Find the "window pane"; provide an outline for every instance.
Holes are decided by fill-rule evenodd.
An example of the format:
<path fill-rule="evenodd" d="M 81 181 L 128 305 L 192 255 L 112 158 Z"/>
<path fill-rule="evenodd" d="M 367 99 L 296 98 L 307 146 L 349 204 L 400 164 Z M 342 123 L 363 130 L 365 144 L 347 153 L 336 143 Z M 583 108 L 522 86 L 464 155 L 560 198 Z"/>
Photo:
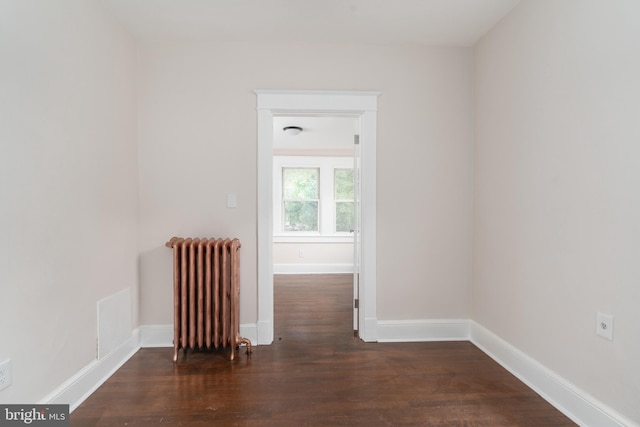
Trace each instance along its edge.
<path fill-rule="evenodd" d="M 340 200 L 352 200 L 354 197 L 354 182 L 353 169 L 335 169 L 335 199 Z"/>
<path fill-rule="evenodd" d="M 284 199 L 318 199 L 319 179 L 319 170 L 316 168 L 283 168 L 283 191 Z"/>
<path fill-rule="evenodd" d="M 353 229 L 354 207 L 354 202 L 336 202 L 336 232 L 348 232 Z"/>
<path fill-rule="evenodd" d="M 285 201 L 284 204 L 284 231 L 318 231 L 318 201 L 311 202 Z"/>

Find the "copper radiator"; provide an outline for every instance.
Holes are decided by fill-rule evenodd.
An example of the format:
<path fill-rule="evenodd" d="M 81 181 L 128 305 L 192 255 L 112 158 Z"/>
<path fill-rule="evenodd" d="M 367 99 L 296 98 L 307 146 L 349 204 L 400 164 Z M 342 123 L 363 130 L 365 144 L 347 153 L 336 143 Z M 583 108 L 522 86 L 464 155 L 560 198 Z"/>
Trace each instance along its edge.
<path fill-rule="evenodd" d="M 173 249 L 174 281 L 174 347 L 173 362 L 177 361 L 179 349 L 205 349 L 230 347 L 232 361 L 240 344 L 246 343 L 247 353 L 251 353 L 251 341 L 239 336 L 239 255 L 240 243 L 238 239 L 199 239 L 172 237 L 166 246 Z"/>

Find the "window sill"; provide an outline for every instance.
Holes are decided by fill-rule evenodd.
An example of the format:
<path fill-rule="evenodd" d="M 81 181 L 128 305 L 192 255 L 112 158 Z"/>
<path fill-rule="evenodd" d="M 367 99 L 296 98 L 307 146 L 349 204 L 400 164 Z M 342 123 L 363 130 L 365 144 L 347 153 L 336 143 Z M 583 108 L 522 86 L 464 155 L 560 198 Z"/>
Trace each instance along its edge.
<path fill-rule="evenodd" d="M 311 235 L 297 236 L 287 235 L 274 235 L 273 240 L 274 243 L 353 243 L 353 234 L 349 234 L 347 235 L 337 235 L 331 236 Z"/>

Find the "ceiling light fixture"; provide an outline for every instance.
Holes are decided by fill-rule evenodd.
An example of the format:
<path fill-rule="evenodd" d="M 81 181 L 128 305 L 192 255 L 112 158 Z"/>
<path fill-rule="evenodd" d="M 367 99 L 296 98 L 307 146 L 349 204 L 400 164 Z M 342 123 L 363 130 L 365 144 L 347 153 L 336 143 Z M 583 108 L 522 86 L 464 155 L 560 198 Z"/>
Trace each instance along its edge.
<path fill-rule="evenodd" d="M 283 132 L 287 135 L 291 136 L 295 136 L 302 132 L 303 129 L 301 127 L 295 126 L 287 126 L 283 128 Z"/>

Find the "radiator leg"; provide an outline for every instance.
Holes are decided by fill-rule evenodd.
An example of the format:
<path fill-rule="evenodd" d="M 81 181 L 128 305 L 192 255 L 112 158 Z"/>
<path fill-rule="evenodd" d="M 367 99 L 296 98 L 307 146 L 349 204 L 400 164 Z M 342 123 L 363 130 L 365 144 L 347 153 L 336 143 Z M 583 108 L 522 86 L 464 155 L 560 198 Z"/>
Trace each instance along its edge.
<path fill-rule="evenodd" d="M 239 344 L 243 343 L 246 345 L 247 349 L 247 354 L 251 354 L 252 350 L 252 345 L 250 340 L 246 338 L 240 337 L 239 336 L 238 343 Z"/>
<path fill-rule="evenodd" d="M 244 343 L 246 345 L 247 349 L 247 354 L 251 354 L 251 342 L 249 339 L 242 337 L 237 337 L 235 345 L 231 345 L 231 351 L 230 360 L 233 361 L 235 357 L 235 350 L 239 350 L 240 344 Z"/>

